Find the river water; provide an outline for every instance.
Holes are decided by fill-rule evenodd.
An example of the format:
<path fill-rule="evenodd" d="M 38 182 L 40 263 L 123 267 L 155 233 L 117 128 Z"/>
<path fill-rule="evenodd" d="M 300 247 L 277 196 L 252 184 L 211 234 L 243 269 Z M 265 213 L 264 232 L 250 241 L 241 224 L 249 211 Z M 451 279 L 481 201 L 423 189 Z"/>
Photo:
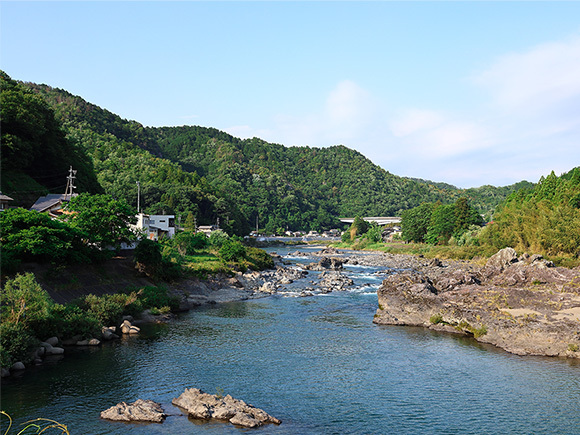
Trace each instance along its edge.
<path fill-rule="evenodd" d="M 345 272 L 355 280 L 353 290 L 297 298 L 300 287 L 313 286 L 314 273 L 284 293 L 261 299 L 201 307 L 179 317 L 169 324 L 144 327 L 139 337 L 130 337 L 93 349 L 68 349 L 65 358 L 25 372 L 22 376 L 2 381 L 2 409 L 12 415 L 18 423 L 37 417 L 51 418 L 67 425 L 72 434 L 392 434 L 580 434 L 580 362 L 556 358 L 516 356 L 468 338 L 436 333 L 422 328 L 374 325 L 372 321 L 377 305 L 376 291 L 382 279 L 382 270 L 348 265 Z M 171 400 L 192 386 L 213 394 L 224 392 L 259 407 L 283 421 L 280 426 L 269 425 L 253 430 L 236 428 L 228 423 L 192 421 L 171 405 Z M 140 398 L 159 401 L 170 415 L 164 424 L 128 424 L 99 420 L 99 412 L 121 401 L 131 402 Z M 287 258 L 294 262 L 314 259 Z"/>

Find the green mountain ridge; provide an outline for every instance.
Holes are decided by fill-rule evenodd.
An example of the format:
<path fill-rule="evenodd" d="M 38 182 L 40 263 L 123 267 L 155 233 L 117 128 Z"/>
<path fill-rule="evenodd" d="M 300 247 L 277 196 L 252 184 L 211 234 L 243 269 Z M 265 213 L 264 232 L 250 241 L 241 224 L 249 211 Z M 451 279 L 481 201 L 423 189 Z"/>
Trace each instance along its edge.
<path fill-rule="evenodd" d="M 339 217 L 399 215 L 403 211 L 427 202 L 451 203 L 460 197 L 467 197 L 477 210 L 489 216 L 508 195 L 522 187 L 532 187 L 532 183 L 522 182 L 506 187 L 483 186 L 479 188 L 462 189 L 443 183 L 436 183 L 396 176 L 374 164 L 360 153 L 341 145 L 326 148 L 290 147 L 266 142 L 258 138 L 240 139 L 213 128 L 195 126 L 147 128 L 135 121 L 129 121 L 64 90 L 44 85 L 15 82 L 4 74 L 2 92 L 8 87 L 17 88 L 24 97 L 18 104 L 24 107 L 34 97 L 51 111 L 66 141 L 79 157 L 75 161 L 67 156 L 49 157 L 58 160 L 58 166 L 72 165 L 78 170 L 79 190 L 92 192 L 103 191 L 137 206 L 137 181 L 140 185 L 142 210 L 151 213 L 174 213 L 184 217 L 192 213 L 200 224 L 218 223 L 226 230 L 244 235 L 257 225 L 269 231 L 284 229 L 318 230 L 340 226 Z M 43 182 L 31 168 L 5 164 L 5 109 L 2 105 L 3 193 L 18 195 L 18 183 L 14 182 L 23 172 L 42 186 Z M 11 150 L 18 152 L 18 144 Z"/>

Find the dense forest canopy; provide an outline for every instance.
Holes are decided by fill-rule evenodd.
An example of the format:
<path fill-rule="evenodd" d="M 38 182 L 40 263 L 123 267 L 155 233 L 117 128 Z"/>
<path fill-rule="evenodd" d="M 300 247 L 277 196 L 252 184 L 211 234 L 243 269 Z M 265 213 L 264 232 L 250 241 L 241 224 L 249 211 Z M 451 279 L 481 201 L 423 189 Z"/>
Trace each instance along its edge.
<path fill-rule="evenodd" d="M 254 138 L 243 140 L 213 128 L 194 126 L 151 128 L 122 118 L 63 90 L 44 85 L 16 82 L 2 73 L 2 114 L 3 192 L 18 198 L 23 205 L 29 206 L 20 192 L 23 184 L 17 181 L 24 174 L 52 192 L 64 184 L 65 176 L 57 178 L 72 165 L 78 172 L 79 192 L 104 192 L 124 201 L 136 208 L 138 183 L 140 187 L 141 208 L 144 212 L 175 214 L 184 218 L 193 215 L 199 224 L 216 224 L 230 232 L 244 235 L 257 226 L 269 232 L 284 230 L 319 230 L 342 226 L 337 217 L 398 215 L 425 202 L 451 204 L 465 196 L 478 211 L 489 218 L 497 205 L 518 188 L 534 186 L 526 182 L 499 188 L 488 186 L 464 190 L 445 184 L 396 176 L 374 164 L 358 152 L 341 145 L 326 148 L 288 147 Z M 54 185 L 44 182 L 39 173 L 57 177 Z M 32 150 L 30 159 L 18 159 L 23 150 Z M 17 122 L 28 122 L 21 128 Z M 39 138 L 38 132 L 48 132 Z"/>

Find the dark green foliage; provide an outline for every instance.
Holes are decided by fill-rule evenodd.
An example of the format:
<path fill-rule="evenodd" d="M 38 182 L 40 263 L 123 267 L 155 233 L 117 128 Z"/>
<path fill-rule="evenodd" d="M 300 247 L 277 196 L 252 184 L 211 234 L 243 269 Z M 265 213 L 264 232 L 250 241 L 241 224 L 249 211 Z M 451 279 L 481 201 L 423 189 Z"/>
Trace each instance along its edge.
<path fill-rule="evenodd" d="M 201 250 L 209 246 L 209 242 L 208 237 L 203 233 L 196 233 L 192 231 L 183 231 L 176 233 L 172 240 L 172 244 L 178 251 L 182 255 L 190 255 L 194 254 L 197 250 Z"/>
<path fill-rule="evenodd" d="M 13 364 L 18 361 L 26 360 L 29 352 L 35 344 L 36 344 L 40 341 L 32 336 L 30 332 L 23 326 L 8 322 L 3 321 L 0 325 L 0 367 L 9 367 Z"/>
<path fill-rule="evenodd" d="M 52 305 L 50 316 L 42 322 L 42 329 L 40 334 L 40 338 L 44 338 L 52 336 L 57 336 L 61 338 L 69 338 L 78 335 L 87 338 L 98 336 L 102 326 L 109 326 L 101 323 L 96 317 L 80 308 L 77 304 L 73 303 L 64 305 L 56 304 Z"/>
<path fill-rule="evenodd" d="M 351 226 L 351 231 L 353 228 L 356 232 L 356 235 L 362 235 L 366 233 L 368 231 L 369 227 L 369 223 L 360 217 L 358 215 L 354 220 L 353 224 Z"/>
<path fill-rule="evenodd" d="M 447 244 L 452 237 L 459 239 L 472 225 L 483 225 L 483 220 L 479 213 L 471 206 L 466 198 L 460 198 L 453 204 L 431 204 L 425 203 L 418 207 L 404 212 L 402 216 L 402 236 L 403 240 L 419 243 L 424 242 L 431 244 Z"/>
<path fill-rule="evenodd" d="M 72 198 L 66 207 L 67 211 L 72 212 L 64 218 L 70 226 L 84 233 L 90 244 L 102 250 L 107 248 L 120 249 L 122 243 L 128 243 L 135 240 L 135 235 L 130 225 L 135 223 L 135 211 L 123 200 L 117 200 L 108 195 L 96 195 L 82 194 Z"/>
<path fill-rule="evenodd" d="M 51 305 L 55 305 L 47 294 L 36 281 L 33 274 L 18 275 L 13 279 L 6 282 L 0 294 L 1 332 L 0 350 L 1 364 L 4 367 L 24 358 L 31 346 L 38 342 L 34 337 L 34 330 L 37 325 L 49 316 Z"/>
<path fill-rule="evenodd" d="M 369 228 L 364 235 L 364 236 L 369 242 L 374 243 L 378 243 L 382 241 L 382 228 L 377 224 L 373 222 L 369 226 Z"/>
<path fill-rule="evenodd" d="M 270 255 L 265 251 L 261 249 L 254 247 L 246 247 L 246 258 L 250 266 L 254 270 L 261 270 L 270 269 L 274 267 L 274 261 L 271 255 Z"/>
<path fill-rule="evenodd" d="M 85 296 L 78 302 L 78 306 L 91 317 L 93 317 L 97 319 L 100 325 L 115 325 L 119 323 L 123 314 L 125 305 L 124 301 L 119 298 L 120 295 L 104 295 L 99 297 L 91 294 Z"/>
<path fill-rule="evenodd" d="M 225 241 L 229 240 L 229 236 L 224 232 L 220 230 L 217 230 L 212 232 L 209 237 L 209 245 L 214 248 L 221 248 Z"/>
<path fill-rule="evenodd" d="M 424 203 L 419 206 L 403 212 L 401 217 L 402 235 L 402 239 L 408 242 L 423 243 L 431 220 L 432 211 L 433 213 L 434 204 L 428 203 Z"/>
<path fill-rule="evenodd" d="M 0 96 L 2 103 L 0 107 L 2 166 L 2 191 L 17 200 L 16 205 L 22 200 L 29 207 L 34 199 L 22 184 L 13 182 L 13 176 L 23 180 L 18 174 L 24 174 L 49 190 L 57 189 L 63 192 L 69 167 L 72 166 L 79 171 L 77 185 L 80 191 L 101 192 L 101 187 L 97 181 L 91 161 L 82 148 L 67 139 L 49 104 L 25 86 L 13 80 L 4 72 L 0 70 Z M 42 189 L 37 196 L 47 191 Z"/>
<path fill-rule="evenodd" d="M 2 243 L 2 266 L 8 268 L 3 272 L 10 272 L 20 261 L 55 262 L 63 262 L 80 263 L 89 261 L 94 255 L 94 251 L 83 242 L 83 234 L 76 229 L 69 226 L 65 223 L 52 219 L 46 214 L 19 208 L 17 209 L 10 209 L 0 213 L 0 239 Z"/>
<path fill-rule="evenodd" d="M 425 242 L 432 244 L 447 244 L 447 243 L 455 231 L 455 207 L 453 204 L 445 205 L 440 204 L 435 206 L 431 215 L 430 223 L 425 238 Z"/>
<path fill-rule="evenodd" d="M 142 239 L 137 246 L 134 251 L 134 261 L 143 265 L 148 268 L 157 268 L 161 265 L 162 261 L 161 246 L 158 242 L 152 240 L 146 239 Z"/>
<path fill-rule="evenodd" d="M 240 261 L 246 257 L 246 248 L 241 242 L 236 240 L 229 239 L 224 241 L 219 251 L 220 258 L 227 262 L 236 262 Z"/>
<path fill-rule="evenodd" d="M 174 296 L 168 295 L 166 287 L 158 287 L 148 286 L 139 290 L 137 293 L 141 302 L 143 309 L 149 309 L 154 307 L 159 308 L 169 306 L 172 310 L 176 310 L 179 306 L 179 300 Z"/>

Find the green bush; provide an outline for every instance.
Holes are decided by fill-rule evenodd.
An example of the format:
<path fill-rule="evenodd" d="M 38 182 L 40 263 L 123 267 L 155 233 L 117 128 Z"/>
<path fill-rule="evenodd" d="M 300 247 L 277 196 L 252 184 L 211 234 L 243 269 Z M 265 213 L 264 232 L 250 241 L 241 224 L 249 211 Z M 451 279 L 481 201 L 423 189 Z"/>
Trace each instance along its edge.
<path fill-rule="evenodd" d="M 2 322 L 21 323 L 29 324 L 29 323 L 44 319 L 49 316 L 50 308 L 54 303 L 47 292 L 37 283 L 34 274 L 30 273 L 16 275 L 15 278 L 7 280 L 0 295 L 0 304 L 1 308 Z"/>
<path fill-rule="evenodd" d="M 118 295 L 103 295 L 99 297 L 92 294 L 89 294 L 82 298 L 78 306 L 85 311 L 88 315 L 93 317 L 98 320 L 99 324 L 103 326 L 115 324 L 119 322 L 124 311 L 125 304 Z"/>
<path fill-rule="evenodd" d="M 224 261 L 229 262 L 237 262 L 243 260 L 246 256 L 246 248 L 240 241 L 234 240 L 229 239 L 224 241 L 219 251 L 219 255 Z"/>
<path fill-rule="evenodd" d="M 14 363 L 18 361 L 26 361 L 29 353 L 33 346 L 39 342 L 23 325 L 10 322 L 3 322 L 0 325 L 0 367 L 9 367 Z"/>
<path fill-rule="evenodd" d="M 134 261 L 143 265 L 149 268 L 155 268 L 161 265 L 162 259 L 161 249 L 161 245 L 157 242 L 147 239 L 142 239 L 137 246 L 134 251 Z"/>
<path fill-rule="evenodd" d="M 83 310 L 78 306 L 72 303 L 65 305 L 55 304 L 48 319 L 44 328 L 44 335 L 49 336 L 57 336 L 63 339 L 70 338 L 76 335 L 80 335 L 86 338 L 94 337 L 99 333 L 103 324 L 93 315 Z"/>
<path fill-rule="evenodd" d="M 253 247 L 246 247 L 246 258 L 252 269 L 257 270 L 262 270 L 269 269 L 274 267 L 274 261 L 271 255 L 270 255 L 265 251 L 261 249 Z"/>
<path fill-rule="evenodd" d="M 178 309 L 179 305 L 179 299 L 174 296 L 169 296 L 165 287 L 159 287 L 147 286 L 138 291 L 137 294 L 141 302 L 143 309 L 149 309 L 154 307 L 159 308 L 166 306 L 169 306 L 173 310 Z"/>
<path fill-rule="evenodd" d="M 209 244 L 211 247 L 218 248 L 219 250 L 225 241 L 229 239 L 229 238 L 228 234 L 221 230 L 216 230 L 211 233 L 209 237 Z"/>
<path fill-rule="evenodd" d="M 368 230 L 365 234 L 364 237 L 372 243 L 378 243 L 382 241 L 382 231 L 381 227 L 377 224 L 375 223 L 371 223 Z"/>
<path fill-rule="evenodd" d="M 209 245 L 209 241 L 207 237 L 204 233 L 197 233 L 190 231 L 183 231 L 176 234 L 172 240 L 172 244 L 177 250 L 181 255 L 192 255 L 198 250 L 204 249 Z"/>

